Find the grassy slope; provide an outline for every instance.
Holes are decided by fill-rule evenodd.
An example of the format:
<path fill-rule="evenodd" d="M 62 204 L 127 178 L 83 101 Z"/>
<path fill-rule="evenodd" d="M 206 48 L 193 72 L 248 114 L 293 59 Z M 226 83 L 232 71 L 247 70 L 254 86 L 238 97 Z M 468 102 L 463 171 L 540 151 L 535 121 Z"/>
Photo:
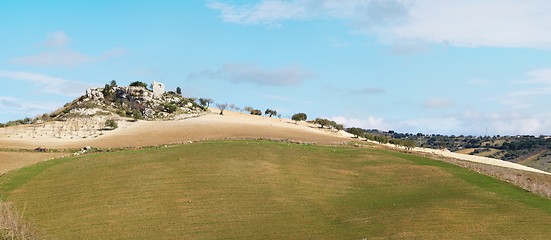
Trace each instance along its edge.
<path fill-rule="evenodd" d="M 340 147 L 322 147 L 251 141 L 215 141 L 158 149 L 149 149 L 90 155 L 44 162 L 0 177 L 1 191 L 30 217 L 47 237 L 63 239 L 108 239 L 115 238 L 138 239 L 337 239 L 417 238 L 421 239 L 480 238 L 544 239 L 551 235 L 551 201 L 526 192 L 518 188 L 446 163 L 391 151 Z"/>

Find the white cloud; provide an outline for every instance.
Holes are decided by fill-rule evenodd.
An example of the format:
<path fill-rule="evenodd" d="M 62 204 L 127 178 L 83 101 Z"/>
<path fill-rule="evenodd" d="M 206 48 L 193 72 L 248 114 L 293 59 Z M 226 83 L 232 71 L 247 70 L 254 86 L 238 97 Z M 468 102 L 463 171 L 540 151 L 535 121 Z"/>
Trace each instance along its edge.
<path fill-rule="evenodd" d="M 445 43 L 456 46 L 467 47 L 489 46 L 494 47 L 510 47 L 551 48 L 551 13 L 551 2 L 539 0 L 464 0 L 460 1 L 450 0 L 331 0 L 262 0 L 255 4 L 241 5 L 226 4 L 219 1 L 211 2 L 208 6 L 212 9 L 219 11 L 222 19 L 226 22 L 245 24 L 253 24 L 276 25 L 284 21 L 310 19 L 336 18 L 349 22 L 354 31 L 378 35 L 381 41 L 391 43 L 416 39 L 429 43 Z"/>
<path fill-rule="evenodd" d="M 470 112 L 464 115 L 461 119 L 464 124 L 460 127 L 464 131 L 469 131 L 481 134 L 485 134 L 485 130 L 487 129 L 489 135 L 532 135 L 551 134 L 551 112 L 542 112 L 528 115 L 517 111 L 508 111 L 506 112 L 492 112 L 488 113 Z"/>
<path fill-rule="evenodd" d="M 429 108 L 444 108 L 453 107 L 454 105 L 455 104 L 451 101 L 444 99 L 436 98 L 432 98 L 434 99 L 430 99 L 425 102 L 424 102 L 423 106 Z"/>
<path fill-rule="evenodd" d="M 52 48 L 60 47 L 64 47 L 68 45 L 70 41 L 70 40 L 66 34 L 62 31 L 58 31 L 56 32 L 52 32 L 48 33 L 47 40 L 40 45 L 42 45 L 48 47 L 54 47 Z"/>
<path fill-rule="evenodd" d="M 298 85 L 305 80 L 314 76 L 312 73 L 295 66 L 291 66 L 275 69 L 265 69 L 255 64 L 249 64 L 242 63 L 238 64 L 224 64 L 220 70 L 205 70 L 189 74 L 187 79 L 196 80 L 206 79 L 219 80 L 225 80 L 237 83 L 248 83 L 257 85 L 274 86 L 283 86 Z"/>
<path fill-rule="evenodd" d="M 93 85 L 77 81 L 66 80 L 61 78 L 53 77 L 38 73 L 22 72 L 0 70 L 0 78 L 6 78 L 12 80 L 29 82 L 34 84 L 33 88 L 37 91 L 44 93 L 75 97 L 83 94 L 85 90 L 91 87 L 95 87 Z"/>
<path fill-rule="evenodd" d="M 387 122 L 383 119 L 370 116 L 365 119 L 361 119 L 352 117 L 340 116 L 336 116 L 328 118 L 340 124 L 342 124 L 346 127 L 359 127 L 365 129 L 375 129 L 387 131 L 391 129 L 392 129 L 391 124 Z"/>

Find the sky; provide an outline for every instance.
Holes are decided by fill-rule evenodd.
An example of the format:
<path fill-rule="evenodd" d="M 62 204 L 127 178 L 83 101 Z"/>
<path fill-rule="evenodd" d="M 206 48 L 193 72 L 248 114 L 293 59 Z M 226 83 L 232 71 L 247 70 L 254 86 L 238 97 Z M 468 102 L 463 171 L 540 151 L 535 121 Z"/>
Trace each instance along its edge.
<path fill-rule="evenodd" d="M 212 98 L 215 102 L 277 110 L 284 118 L 303 111 L 310 119 L 325 117 L 348 126 L 412 133 L 468 135 L 551 135 L 551 123 L 551 1 L 541 0 L 257 0 L 208 0 L 164 1 L 112 0 L 79 1 L 1 0 L 0 8 L 0 122 L 35 116 L 51 112 L 85 93 L 87 88 L 100 87 L 112 80 L 123 86 L 135 81 L 161 81 L 171 90 L 181 87 L 184 96 Z"/>

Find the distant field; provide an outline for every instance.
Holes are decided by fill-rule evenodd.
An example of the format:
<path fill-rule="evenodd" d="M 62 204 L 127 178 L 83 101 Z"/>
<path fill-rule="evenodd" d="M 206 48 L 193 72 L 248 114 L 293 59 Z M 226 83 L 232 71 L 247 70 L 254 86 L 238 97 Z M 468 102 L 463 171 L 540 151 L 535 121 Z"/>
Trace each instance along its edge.
<path fill-rule="evenodd" d="M 490 151 L 480 152 L 482 153 L 475 154 L 476 156 L 487 157 L 500 151 L 499 149 L 490 148 Z M 454 152 L 464 154 L 469 154 L 473 152 L 476 148 L 466 148 L 464 149 L 462 149 Z"/>
<path fill-rule="evenodd" d="M 551 200 L 542 198 L 505 183 L 447 163 L 388 150 L 303 145 L 258 141 L 211 141 L 171 147 L 85 155 L 40 163 L 0 177 L 0 189 L 4 197 L 13 202 L 34 223 L 45 238 L 58 239 L 365 239 L 547 239 L 551 234 Z"/>

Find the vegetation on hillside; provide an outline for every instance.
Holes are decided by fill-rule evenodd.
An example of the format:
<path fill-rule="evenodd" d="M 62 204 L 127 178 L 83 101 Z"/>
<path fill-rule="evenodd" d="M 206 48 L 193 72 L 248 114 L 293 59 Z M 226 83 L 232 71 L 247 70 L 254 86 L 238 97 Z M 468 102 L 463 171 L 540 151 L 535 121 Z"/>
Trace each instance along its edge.
<path fill-rule="evenodd" d="M 156 239 L 160 238 L 219 239 L 366 239 L 376 238 L 451 239 L 521 239 L 525 238 L 544 239 L 551 235 L 548 224 L 551 220 L 551 202 L 511 185 L 457 166 L 409 154 L 385 150 L 348 147 L 329 147 L 257 141 L 215 141 L 161 148 L 94 154 L 48 161 L 0 177 L 0 191 L 19 208 L 32 201 L 25 209 L 25 215 L 40 227 L 40 232 L 57 239 L 79 239 L 91 236 L 100 239 Z"/>

